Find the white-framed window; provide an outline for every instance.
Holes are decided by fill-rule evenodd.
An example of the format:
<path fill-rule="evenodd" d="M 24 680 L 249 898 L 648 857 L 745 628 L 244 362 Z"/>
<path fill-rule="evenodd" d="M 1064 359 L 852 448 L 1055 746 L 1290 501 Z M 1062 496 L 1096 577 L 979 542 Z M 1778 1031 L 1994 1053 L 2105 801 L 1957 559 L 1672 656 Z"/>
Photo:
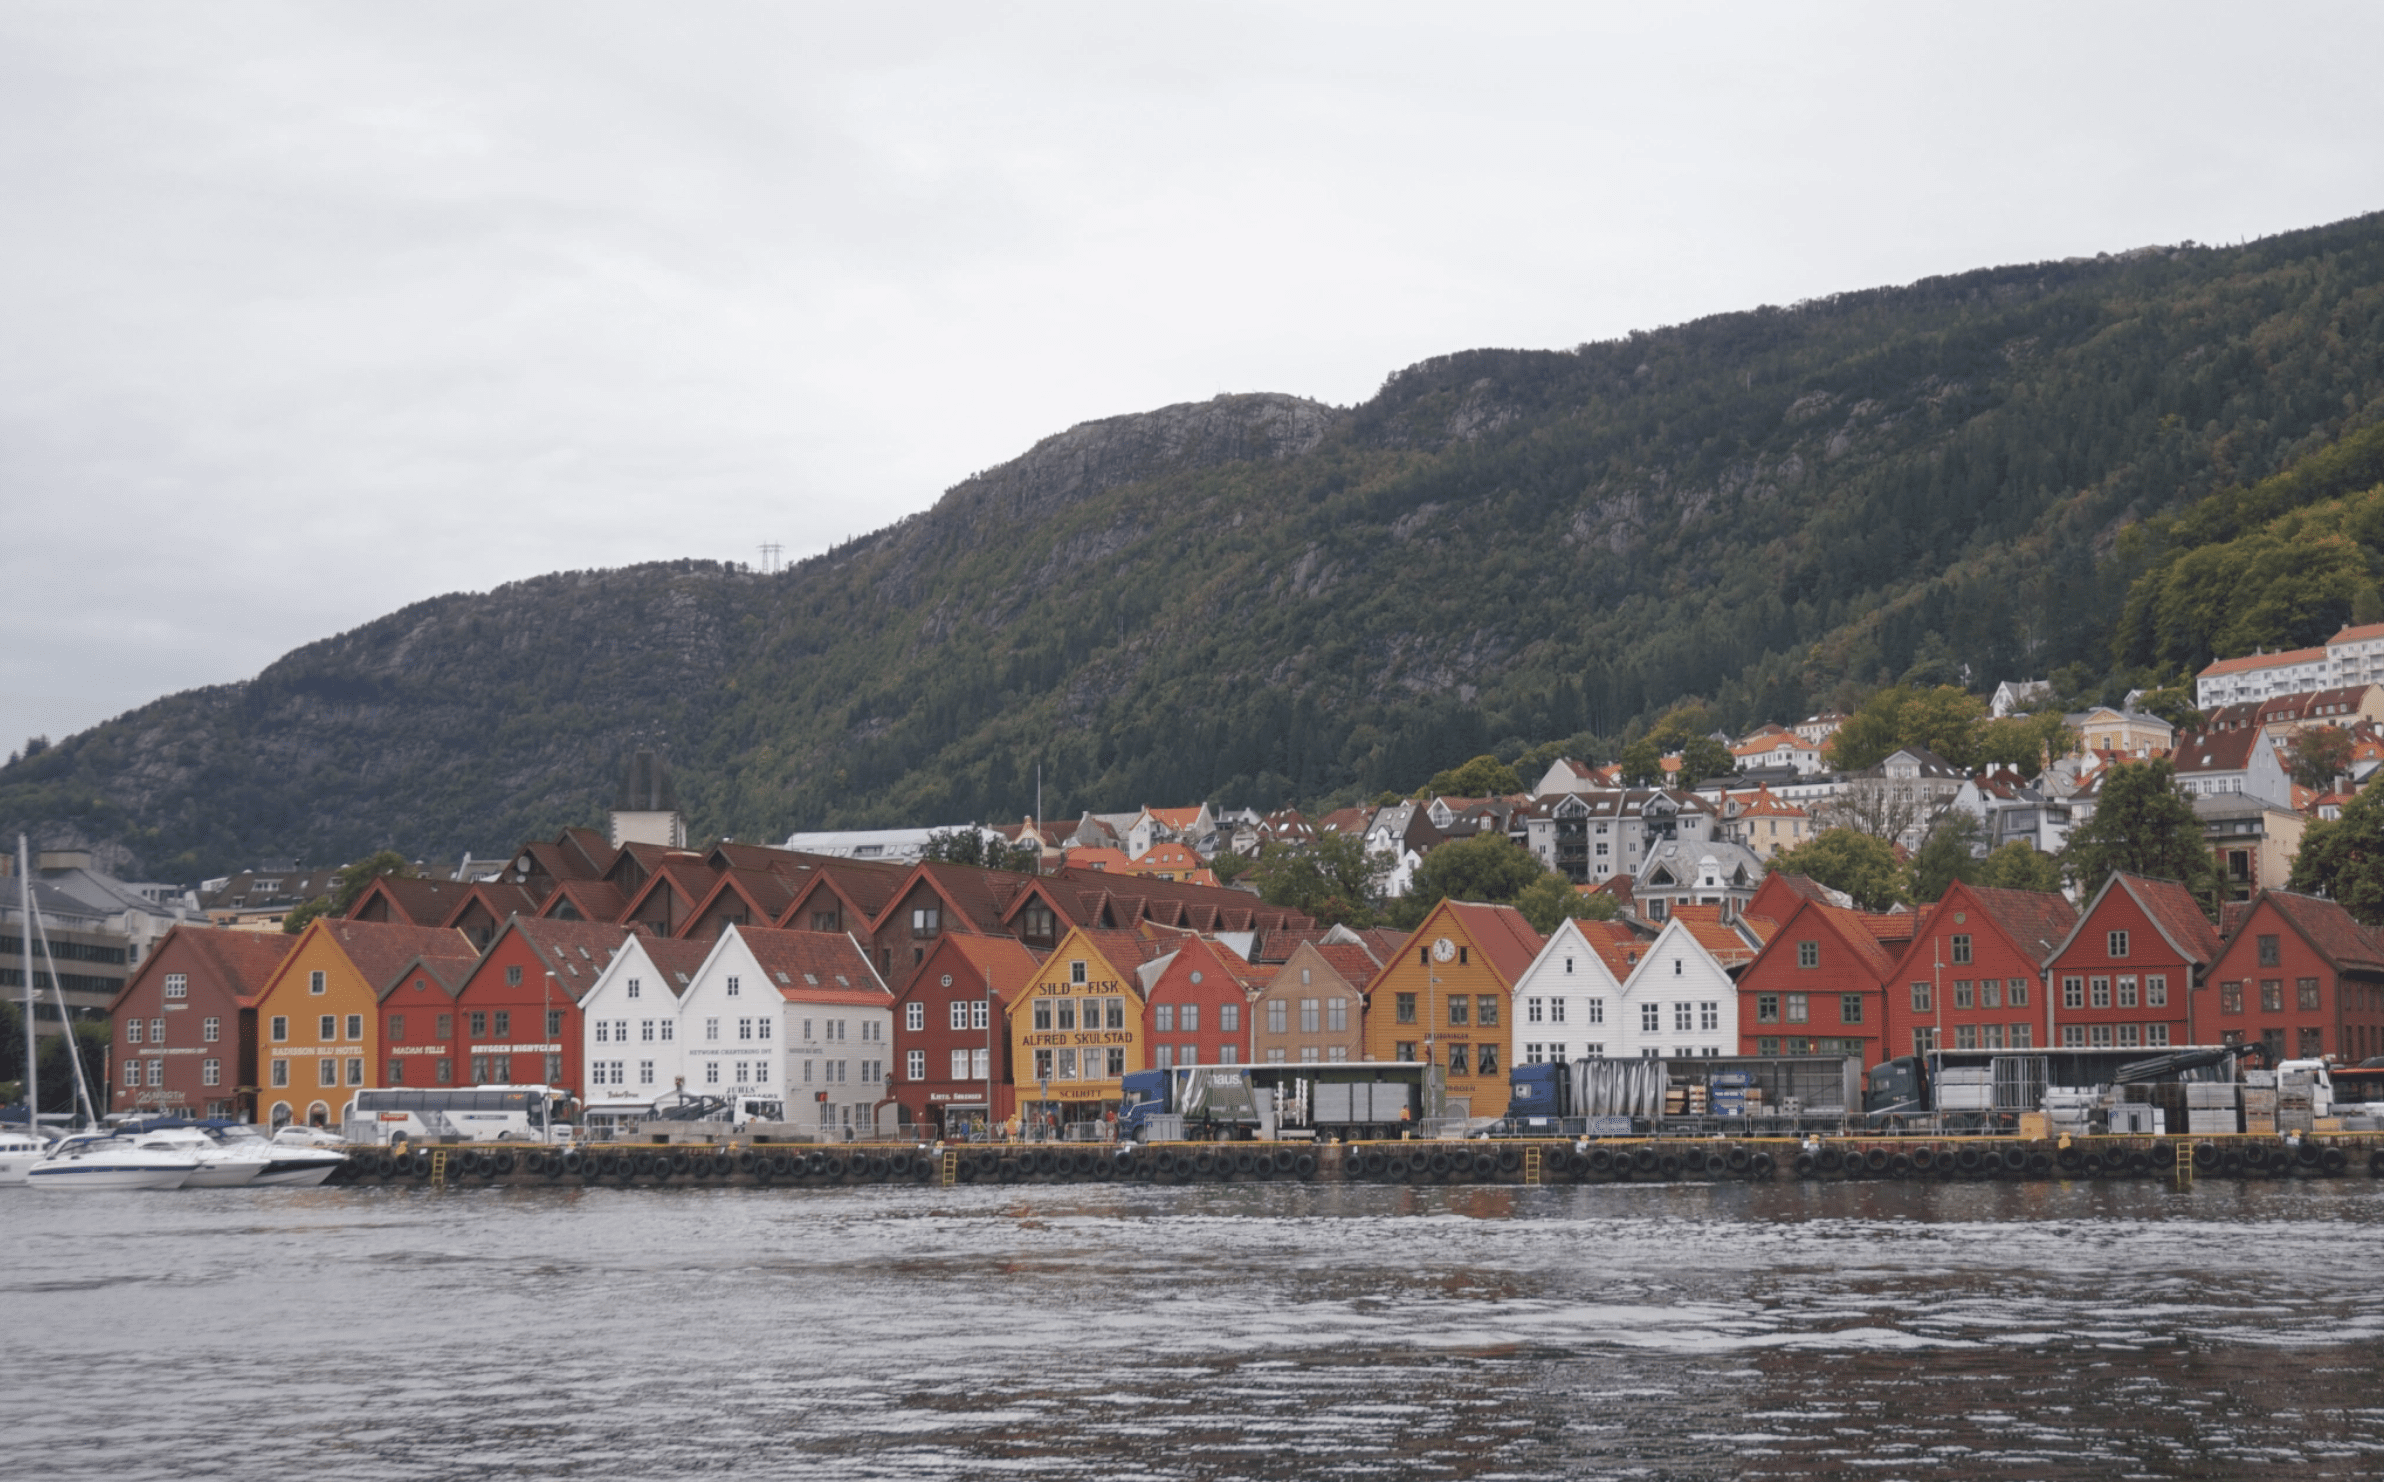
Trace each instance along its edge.
<path fill-rule="evenodd" d="M 966 1030 L 969 1026 L 969 1002 L 965 1000 L 953 1000 L 948 1005 L 948 1029 L 955 1031 Z"/>
<path fill-rule="evenodd" d="M 147 1062 L 147 1084 L 151 1087 L 162 1087 L 164 1083 L 164 1074 L 165 1062 L 161 1059 L 153 1059 Z"/>
<path fill-rule="evenodd" d="M 1694 1009 L 1690 1002 L 1684 1001 L 1674 1004 L 1674 1014 L 1675 1032 L 1688 1032 L 1692 1029 Z"/>
<path fill-rule="evenodd" d="M 1653 1003 L 1641 1005 L 1642 1032 L 1656 1033 L 1661 1031 L 1661 1006 Z"/>
<path fill-rule="evenodd" d="M 164 997 L 168 1000 L 181 1000 L 187 997 L 187 975 L 180 973 L 168 973 L 164 979 Z"/>
<path fill-rule="evenodd" d="M 990 1073 L 990 1050 L 982 1046 L 971 1051 L 971 1065 L 970 1078 L 981 1080 L 986 1078 Z M 1122 1065 L 1122 1050 L 1112 1051 L 1112 1058 Z"/>
<path fill-rule="evenodd" d="M 221 1084 L 221 1063 L 219 1059 L 209 1058 L 202 1061 L 201 1070 L 202 1086 L 213 1087 Z"/>
<path fill-rule="evenodd" d="M 641 994 L 641 981 L 637 978 L 631 977 L 626 980 L 625 998 L 632 1000 L 640 999 Z"/>
<path fill-rule="evenodd" d="M 318 1061 L 318 1085 L 322 1087 L 332 1087 L 338 1085 L 338 1063 L 336 1059 L 325 1058 Z"/>
<path fill-rule="evenodd" d="M 314 995 L 321 995 L 327 992 L 327 972 L 323 970 L 312 970 L 309 974 L 309 994 Z"/>
<path fill-rule="evenodd" d="M 740 978 L 735 975 L 728 975 L 725 981 L 725 996 L 740 996 Z"/>
<path fill-rule="evenodd" d="M 217 1017 L 210 1016 L 202 1019 L 202 1041 L 206 1043 L 215 1043 L 220 1040 L 221 1020 Z"/>
<path fill-rule="evenodd" d="M 1538 1024 L 1544 1022 L 1544 1000 L 1539 997 L 1527 997 L 1526 1002 L 1525 1023 Z M 1536 1056 L 1528 1063 L 1538 1063 Z"/>
<path fill-rule="evenodd" d="M 716 1017 L 708 1017 L 705 1021 L 705 1041 L 710 1042 L 717 1042 L 720 1037 L 720 1019 Z"/>
<path fill-rule="evenodd" d="M 1344 1045 L 1336 1045 L 1328 1047 L 1326 1056 L 1327 1062 L 1338 1063 L 1346 1063 L 1348 1059 L 1348 1047 Z M 1120 1050 L 1118 1054 L 1123 1055 Z"/>
<path fill-rule="evenodd" d="M 749 1018 L 740 1018 L 738 1022 L 737 1037 L 739 1041 L 750 1041 L 753 1037 L 753 1020 Z"/>
<path fill-rule="evenodd" d="M 1549 1015 L 1548 1022 L 1552 1024 L 1562 1024 L 1566 1022 L 1566 1004 L 1564 999 L 1560 997 L 1550 998 L 1548 1003 Z"/>
<path fill-rule="evenodd" d="M 1719 1001 L 1706 1001 L 1699 1004 L 1699 1028 L 1703 1031 L 1714 1031 L 1719 1029 Z"/>
<path fill-rule="evenodd" d="M 659 1038 L 661 1042 L 672 1042 L 674 1038 L 674 1021 L 667 1019 L 659 1021 Z"/>
<path fill-rule="evenodd" d="M 1585 1000 L 1586 1022 L 1591 1025 L 1600 1025 L 1604 1023 L 1604 999 L 1596 997 Z"/>
<path fill-rule="evenodd" d="M 601 1044 L 609 1043 L 609 1021 L 599 1019 L 594 1022 L 594 1042 Z"/>
<path fill-rule="evenodd" d="M 905 1005 L 905 1027 L 907 1032 L 920 1032 L 924 1030 L 925 1016 L 925 1006 L 923 1002 L 914 1001 Z"/>
<path fill-rule="evenodd" d="M 638 1084 L 643 1085 L 651 1085 L 655 1083 L 656 1070 L 654 1060 L 642 1060 L 638 1063 L 639 1067 Z"/>
<path fill-rule="evenodd" d="M 720 1080 L 720 1061 L 716 1060 L 706 1060 L 705 1065 L 706 1072 L 705 1079 L 707 1084 L 718 1084 Z"/>
<path fill-rule="evenodd" d="M 146 1021 L 138 1018 L 129 1018 L 125 1024 L 125 1038 L 127 1044 L 140 1044 L 144 1042 L 145 1028 Z"/>
<path fill-rule="evenodd" d="M 270 1085 L 285 1088 L 290 1085 L 289 1062 L 286 1058 L 276 1058 L 271 1062 Z"/>
<path fill-rule="evenodd" d="M 977 1030 L 987 1029 L 989 1023 L 989 1003 L 981 999 L 971 1003 L 969 1028 Z"/>

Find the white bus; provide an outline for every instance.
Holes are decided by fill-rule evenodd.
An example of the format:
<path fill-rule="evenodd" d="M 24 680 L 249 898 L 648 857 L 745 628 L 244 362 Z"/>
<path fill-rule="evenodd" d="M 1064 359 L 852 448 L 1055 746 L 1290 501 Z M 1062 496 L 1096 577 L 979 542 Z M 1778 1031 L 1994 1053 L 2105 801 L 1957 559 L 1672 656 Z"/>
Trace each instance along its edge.
<path fill-rule="evenodd" d="M 571 1128 L 559 1120 L 569 1093 L 546 1085 L 487 1085 L 475 1087 L 396 1088 L 358 1091 L 343 1113 L 343 1130 L 348 1143 L 367 1144 L 436 1140 L 553 1142 L 570 1140 Z"/>

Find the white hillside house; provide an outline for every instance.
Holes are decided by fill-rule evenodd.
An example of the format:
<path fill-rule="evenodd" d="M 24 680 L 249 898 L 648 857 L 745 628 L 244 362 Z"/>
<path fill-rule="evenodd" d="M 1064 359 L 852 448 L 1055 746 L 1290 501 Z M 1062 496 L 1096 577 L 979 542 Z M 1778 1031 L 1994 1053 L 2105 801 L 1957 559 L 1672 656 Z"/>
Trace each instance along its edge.
<path fill-rule="evenodd" d="M 1513 990 L 1512 1022 L 1517 1064 L 1556 1063 L 1609 1054 L 1615 1013 L 1623 995 L 1621 984 L 1596 946 L 1587 938 L 1578 920 L 1562 921 L 1531 965 L 1519 976 Z"/>
<path fill-rule="evenodd" d="M 581 1063 L 587 1067 L 587 1102 L 592 1105 L 631 1101 L 649 1102 L 670 1092 L 682 1073 L 679 1005 L 693 975 L 685 970 L 665 970 L 647 950 L 648 938 L 632 932 L 579 1002 L 583 1040 Z"/>
<path fill-rule="evenodd" d="M 1623 985 L 1615 1023 L 1609 1037 L 1609 1056 L 1678 1058 L 1723 1056 L 1738 1053 L 1737 988 L 1729 973 L 1681 919 L 1669 921 L 1645 950 Z"/>

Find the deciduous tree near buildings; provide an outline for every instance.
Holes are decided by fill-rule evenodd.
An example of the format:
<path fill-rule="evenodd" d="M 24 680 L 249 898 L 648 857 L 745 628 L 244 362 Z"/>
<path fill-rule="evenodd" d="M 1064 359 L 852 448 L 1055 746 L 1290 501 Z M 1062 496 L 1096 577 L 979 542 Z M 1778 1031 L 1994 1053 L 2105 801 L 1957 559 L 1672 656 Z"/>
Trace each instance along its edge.
<path fill-rule="evenodd" d="M 1847 828 L 1832 828 L 1793 848 L 1774 855 L 1768 866 L 1774 872 L 1803 876 L 1847 894 L 1861 909 L 1883 911 L 1904 899 L 1905 873 L 1889 843 L 1877 836 Z"/>
<path fill-rule="evenodd" d="M 2362 923 L 2372 926 L 2384 925 L 2384 788 L 2370 787 L 2344 806 L 2338 819 L 2317 821 L 2307 827 L 2289 879 L 2290 889 L 2332 897 Z"/>
<path fill-rule="evenodd" d="M 1924 689 L 1895 685 L 1872 693 L 1831 739 L 1827 754 L 1832 765 L 1840 771 L 1860 771 L 1876 765 L 1900 748 L 1924 747 L 1955 767 L 1968 768 L 1978 759 L 1978 734 L 1987 710 L 1986 702 L 1953 685 L 1940 685 Z"/>
<path fill-rule="evenodd" d="M 1379 919 L 1382 903 L 1382 863 L 1369 854 L 1362 835 L 1327 833 L 1302 847 L 1270 842 L 1244 873 L 1267 903 L 1304 912 L 1323 925 L 1371 926 Z"/>
<path fill-rule="evenodd" d="M 2101 783 L 2093 818 L 2073 831 L 2060 863 L 2066 876 L 2086 896 L 2091 896 L 2111 874 L 2121 872 L 2175 880 L 2193 891 L 2215 918 L 2218 880 L 2215 862 L 2192 804 L 2177 790 L 2173 767 L 2167 758 L 2115 765 Z"/>

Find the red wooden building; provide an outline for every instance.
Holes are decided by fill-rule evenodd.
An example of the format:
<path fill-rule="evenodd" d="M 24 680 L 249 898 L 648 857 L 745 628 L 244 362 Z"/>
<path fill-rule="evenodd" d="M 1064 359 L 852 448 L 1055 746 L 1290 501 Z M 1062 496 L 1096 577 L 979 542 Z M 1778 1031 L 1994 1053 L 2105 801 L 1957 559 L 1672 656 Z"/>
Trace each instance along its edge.
<path fill-rule="evenodd" d="M 1738 979 L 1741 1054 L 1825 1054 L 1861 1056 L 1866 1066 L 1886 1058 L 1885 985 L 1894 975 L 1903 940 L 1891 950 L 1863 914 L 1783 890 L 1774 909 L 1785 909 L 1785 917 Z"/>
<path fill-rule="evenodd" d="M 456 996 L 476 966 L 476 958 L 422 953 L 378 985 L 384 1086 L 431 1087 L 458 1084 Z"/>
<path fill-rule="evenodd" d="M 1222 943 L 1198 934 L 1158 938 L 1155 946 L 1164 953 L 1143 968 L 1145 1036 L 1152 1068 L 1249 1063 L 1253 1058 L 1253 1001 L 1274 976 L 1274 968 L 1252 965 Z"/>
<path fill-rule="evenodd" d="M 183 1115 L 254 1117 L 256 1076 L 255 999 L 297 940 L 289 935 L 176 924 L 159 940 L 109 1005 L 113 1026 L 111 1110 L 160 1112 Z"/>
<path fill-rule="evenodd" d="M 2105 882 L 2048 962 L 2050 1039 L 2056 1046 L 2098 1048 L 2192 1044 L 2191 997 L 2222 948 L 2220 937 L 2190 892 L 2176 882 L 2116 873 Z"/>
<path fill-rule="evenodd" d="M 628 934 L 624 928 L 597 923 L 514 916 L 504 925 L 456 994 L 454 1052 L 462 1084 L 547 1084 L 583 1096 L 582 1034 L 578 1006 Z"/>
<path fill-rule="evenodd" d="M 2039 1049 L 2049 1044 L 2044 964 L 2076 925 L 2077 911 L 2060 893 L 2001 890 L 1955 882 L 1940 901 L 1916 917 L 1917 931 L 1885 993 L 1885 1055 L 1923 1054 L 1932 1049 Z"/>
<path fill-rule="evenodd" d="M 894 1094 L 906 1120 L 938 1135 L 956 1136 L 980 1124 L 1005 1122 L 1015 1109 L 1003 1008 L 1024 991 L 1043 958 L 1012 938 L 955 933 L 940 937 L 911 975 L 897 1002 L 893 1040 Z"/>
<path fill-rule="evenodd" d="M 2293 893 L 2264 890 L 2256 896 L 2208 972 L 2204 988 L 2193 996 L 2193 1030 L 2202 1042 L 2261 1043 L 2272 1066 L 2281 1059 L 2332 1056 L 2352 1064 L 2384 1052 L 2384 940 L 2352 919 L 2338 903 Z"/>

